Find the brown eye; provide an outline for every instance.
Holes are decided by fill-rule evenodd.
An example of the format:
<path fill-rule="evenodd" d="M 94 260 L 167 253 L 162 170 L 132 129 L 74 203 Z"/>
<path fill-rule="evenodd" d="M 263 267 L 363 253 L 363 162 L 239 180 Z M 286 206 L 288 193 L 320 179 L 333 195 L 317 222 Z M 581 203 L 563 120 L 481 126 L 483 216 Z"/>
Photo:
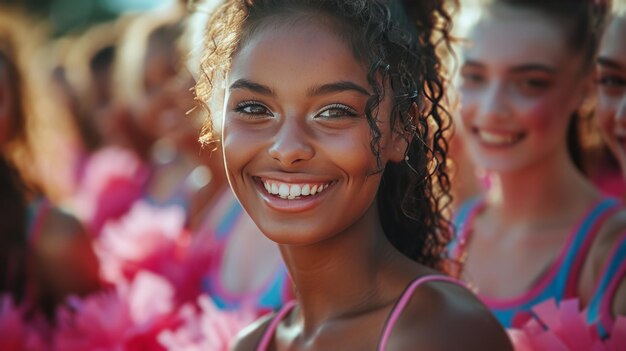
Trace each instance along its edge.
<path fill-rule="evenodd" d="M 526 96 L 537 96 L 542 94 L 548 90 L 552 87 L 552 81 L 548 79 L 538 78 L 524 78 L 516 81 L 516 85 L 518 90 L 522 94 Z"/>
<path fill-rule="evenodd" d="M 616 75 L 602 75 L 597 81 L 598 84 L 602 93 L 611 96 L 618 96 L 623 94 L 626 90 L 626 79 Z"/>
<path fill-rule="evenodd" d="M 354 117 L 359 114 L 352 108 L 342 104 L 334 104 L 324 108 L 320 113 L 318 113 L 316 117 L 328 119 L 332 119 L 346 117 Z"/>
<path fill-rule="evenodd" d="M 485 78 L 481 75 L 476 73 L 467 73 L 461 75 L 462 78 L 465 83 L 474 84 L 476 84 L 484 82 Z"/>
<path fill-rule="evenodd" d="M 245 101 L 238 104 L 235 109 L 236 112 L 248 115 L 257 116 L 271 116 L 272 114 L 269 108 L 263 104 L 255 101 Z"/>

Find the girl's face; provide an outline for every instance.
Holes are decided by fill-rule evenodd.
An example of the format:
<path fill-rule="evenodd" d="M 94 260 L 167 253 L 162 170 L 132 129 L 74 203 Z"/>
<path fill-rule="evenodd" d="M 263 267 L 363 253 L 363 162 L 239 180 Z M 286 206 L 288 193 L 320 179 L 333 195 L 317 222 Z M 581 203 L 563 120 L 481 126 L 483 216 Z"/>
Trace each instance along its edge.
<path fill-rule="evenodd" d="M 241 203 L 262 231 L 271 239 L 282 244 L 311 244 L 325 239 L 349 227 L 362 218 L 377 214 L 373 205 L 380 180 L 376 159 L 370 147 L 371 133 L 364 111 L 371 90 L 366 78 L 366 67 L 354 58 L 349 47 L 316 20 L 305 24 L 267 25 L 246 42 L 234 58 L 226 83 L 226 88 L 222 135 L 224 156 L 229 182 Z M 402 159 L 406 143 L 396 134 L 392 135 L 389 124 L 390 99 L 386 97 L 380 106 L 378 125 L 382 133 L 380 158 L 384 165 L 388 160 L 398 161 Z"/>
<path fill-rule="evenodd" d="M 585 87 L 581 55 L 575 55 L 567 48 L 565 33 L 559 23 L 532 11 L 499 6 L 491 8 L 490 14 L 477 24 L 470 36 L 469 46 L 464 53 L 464 61 L 461 68 L 461 107 L 462 127 L 467 136 L 467 147 L 475 163 L 482 168 L 499 172 L 516 171 L 548 158 L 558 153 L 567 152 L 566 143 L 567 128 L 572 114 L 583 100 Z"/>
<path fill-rule="evenodd" d="M 623 40 L 626 36 L 626 17 L 618 17 L 612 20 L 603 38 L 599 52 L 596 69 L 596 74 L 598 81 L 598 104 L 596 112 L 604 138 L 621 165 L 622 170 L 626 170 L 626 44 Z"/>

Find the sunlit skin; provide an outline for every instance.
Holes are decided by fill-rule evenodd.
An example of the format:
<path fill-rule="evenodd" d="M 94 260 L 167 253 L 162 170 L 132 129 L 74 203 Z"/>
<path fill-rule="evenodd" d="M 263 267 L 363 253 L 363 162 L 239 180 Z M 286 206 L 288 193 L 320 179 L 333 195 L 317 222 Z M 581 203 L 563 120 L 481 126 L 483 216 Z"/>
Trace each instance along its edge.
<path fill-rule="evenodd" d="M 277 53 L 274 47 L 279 43 L 297 44 L 301 40 L 307 40 L 307 47 L 319 47 L 322 43 L 308 32 L 304 38 L 289 36 L 270 38 L 273 45 L 258 46 L 268 40 L 265 35 L 256 36 L 241 52 L 233 62 L 233 69 L 229 76 L 223 139 L 229 179 L 234 190 L 259 227 L 274 241 L 286 244 L 312 244 L 336 234 L 352 225 L 355 218 L 363 217 L 363 221 L 373 221 L 377 216 L 374 199 L 380 179 L 375 158 L 370 147 L 370 128 L 364 116 L 364 110 L 369 94 L 365 68 L 349 56 L 342 62 L 337 59 L 337 52 L 346 52 L 343 44 L 336 42 L 327 50 Z M 278 183 L 330 184 L 328 188 L 310 201 L 284 201 L 268 196 L 260 180 Z M 393 150 L 387 116 L 381 116 L 380 128 L 383 134 L 381 158 L 384 163 L 392 156 L 398 162 L 405 147 L 398 142 Z M 318 68 L 320 62 L 334 62 L 330 69 L 323 71 Z M 383 111 L 389 108 L 389 98 L 382 105 Z M 279 71 L 290 73 L 278 78 Z M 373 229 L 380 226 L 371 222 Z M 397 152 L 390 156 L 389 150 Z M 337 210 L 344 207 L 347 212 Z"/>
<path fill-rule="evenodd" d="M 624 177 L 626 180 L 626 44 L 623 40 L 626 36 L 626 14 L 622 13 L 612 18 L 603 37 L 599 50 L 596 67 L 596 75 L 598 91 L 598 103 L 596 109 L 596 117 L 600 125 L 605 140 L 618 161 Z M 617 291 L 612 306 L 612 310 L 615 315 L 626 315 L 626 281 L 623 281 Z"/>
<path fill-rule="evenodd" d="M 276 332 L 274 349 L 317 350 L 336 349 L 338 344 L 356 350 L 371 349 L 377 342 L 388 314 L 401 292 L 413 278 L 433 271 L 413 262 L 393 248 L 383 233 L 375 202 L 381 174 L 370 145 L 371 132 L 363 111 L 371 90 L 366 78 L 367 69 L 353 57 L 349 47 L 316 21 L 300 24 L 279 24 L 263 27 L 235 55 L 226 82 L 222 140 L 228 179 L 239 200 L 265 235 L 278 244 L 296 288 L 299 306 Z M 443 325 L 453 315 L 446 308 L 455 301 L 477 307 L 477 301 L 463 289 L 436 283 L 419 289 L 410 305 L 407 318 L 401 318 L 394 331 L 394 349 L 403 349 L 421 339 L 425 345 L 441 344 Z M 388 94 L 381 105 L 378 116 L 382 134 L 380 157 L 382 164 L 402 161 L 407 144 L 404 137 L 391 128 L 389 120 L 390 100 Z M 284 199 L 266 189 L 264 183 L 322 186 L 324 190 L 313 195 L 300 195 L 292 199 Z M 255 348 L 267 324 L 267 319 L 261 321 L 236 345 L 235 350 L 249 350 Z M 478 323 L 477 331 L 496 330 L 488 318 Z M 426 311 L 440 311 L 436 322 Z M 463 319 L 476 317 L 471 313 L 453 316 Z M 468 335 L 460 331 L 460 341 Z"/>
<path fill-rule="evenodd" d="M 525 293 L 556 259 L 567 237 L 584 214 L 600 199 L 601 195 L 577 169 L 568 154 L 566 136 L 572 113 L 583 103 L 592 86 L 591 70 L 583 66 L 583 55 L 568 48 L 564 30 L 559 22 L 531 10 L 494 4 L 470 34 L 470 44 L 463 54 L 461 93 L 462 97 L 462 128 L 469 153 L 476 165 L 490 173 L 491 185 L 486 197 L 487 205 L 474 222 L 465 270 L 466 278 L 475 284 L 481 294 L 494 298 L 509 299 Z M 579 294 L 584 304 L 590 298 L 609 244 L 625 226 L 623 212 L 603 226 L 581 273 L 579 284 Z"/>

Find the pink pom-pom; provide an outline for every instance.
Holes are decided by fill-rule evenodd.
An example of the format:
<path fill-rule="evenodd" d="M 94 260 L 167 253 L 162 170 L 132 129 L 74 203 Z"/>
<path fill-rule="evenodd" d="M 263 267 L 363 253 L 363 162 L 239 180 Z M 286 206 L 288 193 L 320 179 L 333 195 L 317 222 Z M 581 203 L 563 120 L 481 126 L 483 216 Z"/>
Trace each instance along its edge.
<path fill-rule="evenodd" d="M 603 340 L 599 337 L 596 327 L 587 325 L 584 311 L 580 311 L 578 299 L 563 300 L 558 306 L 555 301 L 551 299 L 537 305 L 533 308 L 534 318 L 530 320 L 520 329 L 513 329 L 508 331 L 516 351 L 611 351 L 626 350 L 626 318 L 619 317 L 607 339 Z"/>
<path fill-rule="evenodd" d="M 211 235 L 199 235 L 192 237 L 185 228 L 186 215 L 183 209 L 177 206 L 163 207 L 156 207 L 140 201 L 136 203 L 127 214 L 116 221 L 111 221 L 106 224 L 101 235 L 95 242 L 96 251 L 100 259 L 103 280 L 113 283 L 122 280 L 132 280 L 136 273 L 141 270 L 154 272 L 168 279 L 176 288 L 176 301 L 181 303 L 194 300 L 202 291 L 201 280 L 213 262 L 215 246 Z"/>
<path fill-rule="evenodd" d="M 178 313 L 183 322 L 181 326 L 175 330 L 168 330 L 161 332 L 158 338 L 160 342 L 167 350 L 186 351 L 203 350 L 224 351 L 229 350 L 238 333 L 256 319 L 256 311 L 248 307 L 243 307 L 237 310 L 229 311 L 219 309 L 208 296 L 203 295 L 198 298 L 198 304 L 199 310 L 189 304 L 182 307 Z"/>
<path fill-rule="evenodd" d="M 0 295 L 0 346 L 3 351 L 31 351 L 46 350 L 45 341 L 48 337 L 48 328 L 39 317 L 33 317 L 27 321 L 24 318 L 25 309 L 20 306 L 15 306 L 11 297 L 7 295 Z"/>
<path fill-rule="evenodd" d="M 139 158 L 129 151 L 118 147 L 107 147 L 93 154 L 87 162 L 84 173 L 72 202 L 72 206 L 75 212 L 83 222 L 87 223 L 91 232 L 97 236 L 107 220 L 115 219 L 127 212 L 133 203 L 141 197 L 144 185 L 148 177 L 148 169 Z"/>
<path fill-rule="evenodd" d="M 92 295 L 83 299 L 77 298 L 71 298 L 69 307 L 59 309 L 57 316 L 57 329 L 55 337 L 55 350 L 64 351 L 101 350 L 164 350 L 157 340 L 157 336 L 163 329 L 175 327 L 179 322 L 175 315 L 173 297 L 174 289 L 168 281 L 158 276 L 148 272 L 139 272 L 132 283 L 118 285 L 116 290 Z"/>
<path fill-rule="evenodd" d="M 179 243 L 183 241 L 185 217 L 185 212 L 181 207 L 175 206 L 164 208 L 155 207 L 143 202 L 136 202 L 127 214 L 118 220 L 108 222 L 103 229 L 101 235 L 95 242 L 96 251 L 100 259 L 103 278 L 111 282 L 132 278 L 139 270 L 149 270 L 158 272 L 162 265 L 177 261 Z"/>

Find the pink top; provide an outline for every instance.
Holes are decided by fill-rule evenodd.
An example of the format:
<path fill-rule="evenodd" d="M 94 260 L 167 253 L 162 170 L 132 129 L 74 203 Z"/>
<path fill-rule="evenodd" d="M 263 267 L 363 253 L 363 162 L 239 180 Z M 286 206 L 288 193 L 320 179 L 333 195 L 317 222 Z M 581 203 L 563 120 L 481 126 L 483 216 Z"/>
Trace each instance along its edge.
<path fill-rule="evenodd" d="M 436 275 L 426 275 L 416 279 L 406 288 L 393 308 L 384 326 L 382 335 L 377 350 L 384 351 L 387 344 L 393 328 L 399 317 L 409 302 L 415 290 L 422 284 L 433 281 L 440 281 L 453 283 L 461 286 L 465 286 L 461 282 L 451 277 Z M 266 351 L 268 348 L 275 334 L 277 328 L 279 324 L 296 305 L 296 301 L 291 301 L 285 304 L 273 319 L 266 329 L 256 351 Z"/>

